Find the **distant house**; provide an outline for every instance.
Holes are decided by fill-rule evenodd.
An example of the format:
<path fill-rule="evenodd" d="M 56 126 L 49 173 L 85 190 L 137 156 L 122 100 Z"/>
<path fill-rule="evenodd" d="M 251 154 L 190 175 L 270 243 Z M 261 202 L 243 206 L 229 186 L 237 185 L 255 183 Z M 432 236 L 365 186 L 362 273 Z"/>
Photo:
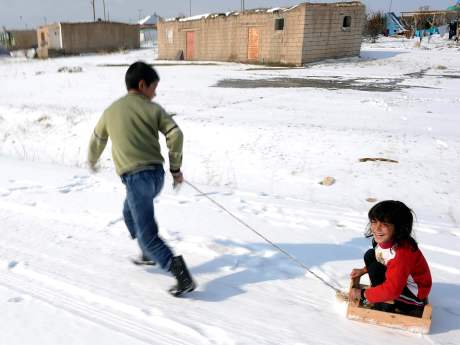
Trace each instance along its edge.
<path fill-rule="evenodd" d="M 157 42 L 157 24 L 160 18 L 155 12 L 153 15 L 149 15 L 138 22 L 140 30 L 140 46 L 144 48 L 156 46 Z"/>
<path fill-rule="evenodd" d="M 400 19 L 396 15 L 394 12 L 388 12 L 385 16 L 387 35 L 392 36 L 399 34 L 405 33 L 407 30 L 404 26 Z"/>
<path fill-rule="evenodd" d="M 230 13 L 205 15 L 187 18 L 158 21 L 158 37 L 159 59 L 174 59 L 182 57 L 187 60 L 210 60 L 247 62 L 252 63 L 297 65 L 329 58 L 338 58 L 359 55 L 365 18 L 365 7 L 359 0 L 354 2 L 326 3 L 304 3 L 288 8 L 260 9 Z"/>
<path fill-rule="evenodd" d="M 101 51 L 111 51 L 119 49 L 135 49 L 140 47 L 139 30 L 138 25 L 133 25 L 122 23 L 98 21 L 100 22 L 64 23 L 57 23 L 39 27 L 37 31 L 38 43 L 38 57 L 43 58 L 59 55 L 68 55 Z"/>
<path fill-rule="evenodd" d="M 22 50 L 34 48 L 37 48 L 37 35 L 35 30 L 4 30 L 0 32 L 0 46 L 1 46 L 11 51 L 18 50 Z"/>

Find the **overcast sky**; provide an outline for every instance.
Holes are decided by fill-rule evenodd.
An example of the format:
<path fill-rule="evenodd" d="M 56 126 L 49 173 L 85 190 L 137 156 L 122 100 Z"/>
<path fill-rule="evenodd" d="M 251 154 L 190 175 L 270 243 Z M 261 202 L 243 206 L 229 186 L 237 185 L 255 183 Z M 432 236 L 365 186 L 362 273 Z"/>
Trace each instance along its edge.
<path fill-rule="evenodd" d="M 4 26 L 9 29 L 17 28 L 33 28 L 46 22 L 49 23 L 61 21 L 91 21 L 93 16 L 91 0 L 0 0 L 0 27 Z M 126 22 L 135 22 L 140 18 L 155 12 L 164 17 L 174 17 L 180 15 L 189 15 L 191 2 L 191 11 L 192 15 L 215 12 L 225 12 L 233 10 L 239 10 L 241 6 L 241 0 L 116 0 L 95 0 L 96 6 L 96 17 L 104 18 L 103 1 L 104 1 L 110 20 Z M 380 10 L 388 11 L 391 4 L 391 10 L 397 12 L 415 10 L 422 6 L 429 6 L 433 9 L 445 9 L 449 6 L 455 4 L 456 0 L 363 0 L 369 11 Z M 302 2 L 302 0 L 245 0 L 245 8 L 272 7 L 278 7 L 294 5 Z M 338 2 L 334 1 L 322 0 L 324 1 L 308 1 L 311 2 Z"/>

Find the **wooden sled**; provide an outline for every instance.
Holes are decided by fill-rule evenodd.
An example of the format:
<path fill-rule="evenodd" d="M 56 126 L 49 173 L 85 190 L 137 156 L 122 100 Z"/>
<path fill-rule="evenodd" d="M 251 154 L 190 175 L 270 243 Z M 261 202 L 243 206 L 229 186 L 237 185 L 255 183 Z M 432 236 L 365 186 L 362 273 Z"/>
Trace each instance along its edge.
<path fill-rule="evenodd" d="M 352 301 L 350 300 L 348 304 L 347 313 L 347 318 L 349 319 L 377 325 L 409 331 L 415 333 L 428 334 L 430 329 L 432 316 L 432 306 L 428 304 L 424 306 L 423 315 L 420 317 L 411 316 L 398 313 L 385 312 L 371 309 L 367 306 L 363 306 L 360 301 Z M 369 286 L 365 285 L 359 284 L 359 278 L 352 279 L 351 287 L 358 288 L 366 288 Z M 390 304 L 394 302 L 386 302 Z"/>

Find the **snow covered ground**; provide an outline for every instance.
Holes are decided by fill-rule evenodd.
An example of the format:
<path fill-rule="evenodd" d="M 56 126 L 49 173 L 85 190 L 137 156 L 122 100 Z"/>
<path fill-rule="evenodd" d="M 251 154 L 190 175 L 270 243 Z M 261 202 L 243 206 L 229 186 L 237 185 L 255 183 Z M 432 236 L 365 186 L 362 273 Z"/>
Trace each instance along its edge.
<path fill-rule="evenodd" d="M 460 48 L 438 37 L 417 47 L 412 40 L 381 39 L 377 44 L 363 44 L 361 58 L 324 61 L 293 70 L 229 63 L 197 64 L 153 61 L 153 49 L 106 55 L 92 55 L 36 61 L 18 58 L 0 58 L 0 314 L 0 345 L 59 344 L 373 344 L 457 344 L 460 334 Z M 172 190 L 170 178 L 155 205 L 162 234 L 186 260 L 200 287 L 186 299 L 174 299 L 165 292 L 174 280 L 158 269 L 133 266 L 128 259 L 138 253 L 136 242 L 131 241 L 120 214 L 125 190 L 113 170 L 109 149 L 104 153 L 101 173 L 91 175 L 85 167 L 86 149 L 93 127 L 104 108 L 125 92 L 123 82 L 125 66 L 139 59 L 156 63 L 161 79 L 156 100 L 175 115 L 185 135 L 184 172 L 186 179 L 291 254 L 333 285 L 346 290 L 351 269 L 362 265 L 362 255 L 371 243 L 363 237 L 368 209 L 378 200 L 398 199 L 407 203 L 417 213 L 416 236 L 432 270 L 434 283 L 430 298 L 433 305 L 432 333 L 424 336 L 348 321 L 344 316 L 344 306 L 335 303 L 335 293 L 185 184 L 178 193 Z M 368 157 L 393 159 L 398 163 L 359 160 Z M 329 187 L 318 183 L 328 175 L 337 182 Z"/>

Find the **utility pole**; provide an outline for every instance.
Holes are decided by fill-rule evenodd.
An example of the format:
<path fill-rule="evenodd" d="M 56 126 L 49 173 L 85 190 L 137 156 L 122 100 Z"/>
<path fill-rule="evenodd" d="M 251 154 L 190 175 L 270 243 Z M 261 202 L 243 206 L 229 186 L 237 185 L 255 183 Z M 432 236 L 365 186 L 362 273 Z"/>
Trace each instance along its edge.
<path fill-rule="evenodd" d="M 138 9 L 139 14 L 138 18 L 139 20 L 138 21 L 142 20 L 141 19 L 142 9 Z"/>
<path fill-rule="evenodd" d="M 393 0 L 390 0 L 390 1 L 389 11 L 387 12 L 391 13 L 392 3 Z"/>
<path fill-rule="evenodd" d="M 95 0 L 91 0 L 90 2 L 92 6 L 93 10 L 93 21 L 96 21 L 95 8 Z"/>
<path fill-rule="evenodd" d="M 193 1 L 189 0 L 189 17 L 193 16 L 192 15 L 192 2 Z"/>
<path fill-rule="evenodd" d="M 103 6 L 104 20 L 105 21 L 107 21 L 106 15 L 106 11 L 105 0 L 102 0 Z"/>
<path fill-rule="evenodd" d="M 241 0 L 241 11 L 244 12 L 245 10 L 245 0 Z"/>

